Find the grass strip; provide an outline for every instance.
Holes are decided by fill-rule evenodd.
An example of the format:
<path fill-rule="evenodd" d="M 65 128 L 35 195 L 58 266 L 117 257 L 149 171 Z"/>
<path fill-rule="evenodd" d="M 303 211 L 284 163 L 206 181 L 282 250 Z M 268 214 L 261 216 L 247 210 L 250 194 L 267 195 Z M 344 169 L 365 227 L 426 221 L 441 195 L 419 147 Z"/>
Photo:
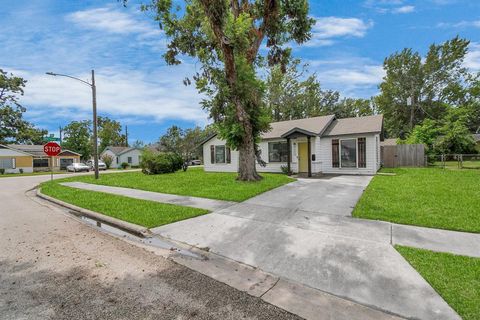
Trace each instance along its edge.
<path fill-rule="evenodd" d="M 480 258 L 477 258 L 455 255 L 447 253 L 440 253 L 427 250 L 400 246 L 394 246 L 400 253 L 425 279 L 442 297 L 464 320 L 475 320 L 480 319 Z"/>
<path fill-rule="evenodd" d="M 182 206 L 132 198 L 99 192 L 77 189 L 59 185 L 57 181 L 41 183 L 41 190 L 44 194 L 74 205 L 125 221 L 146 227 L 151 228 L 206 214 L 208 210 Z"/>

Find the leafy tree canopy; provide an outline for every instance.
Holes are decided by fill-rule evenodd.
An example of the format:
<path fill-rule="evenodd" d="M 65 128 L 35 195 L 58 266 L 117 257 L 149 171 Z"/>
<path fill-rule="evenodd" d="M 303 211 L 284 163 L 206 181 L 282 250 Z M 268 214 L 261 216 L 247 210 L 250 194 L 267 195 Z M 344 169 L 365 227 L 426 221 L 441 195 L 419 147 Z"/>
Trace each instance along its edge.
<path fill-rule="evenodd" d="M 374 99 L 380 111 L 385 117 L 385 128 L 390 136 L 401 137 L 410 132 L 417 125 L 427 118 L 435 120 L 441 119 L 448 113 L 448 106 L 463 107 L 476 102 L 478 107 L 478 75 L 470 74 L 463 64 L 464 59 L 468 49 L 469 41 L 458 37 L 439 45 L 433 44 L 424 58 L 418 53 L 410 49 L 405 49 L 392 55 L 385 59 L 384 64 L 386 75 L 380 86 L 381 94 Z"/>
<path fill-rule="evenodd" d="M 255 167 L 255 156 L 259 154 L 256 142 L 262 132 L 269 128 L 269 118 L 263 102 L 264 88 L 263 82 L 257 76 L 256 69 L 266 63 L 272 66 L 278 64 L 285 66 L 291 51 L 287 45 L 291 42 L 303 43 L 310 38 L 310 30 L 315 21 L 308 16 L 308 0 L 291 0 L 287 1 L 267 0 L 186 0 L 179 2 L 168 0 L 153 0 L 150 4 L 144 5 L 143 9 L 153 12 L 156 20 L 169 39 L 168 49 L 163 58 L 170 64 L 177 64 L 181 62 L 179 55 L 186 55 L 196 58 L 201 64 L 201 71 L 194 76 L 197 89 L 207 97 L 202 104 L 216 123 L 221 137 L 226 139 L 229 146 L 240 151 L 239 180 L 260 180 Z M 264 43 L 266 50 L 259 50 Z M 191 83 L 188 78 L 185 83 Z"/>
<path fill-rule="evenodd" d="M 92 144 L 91 121 L 87 120 L 82 121 L 74 121 L 68 124 L 64 129 L 64 138 L 62 142 L 62 147 L 81 154 L 81 158 L 85 160 L 91 159 L 92 151 Z"/>
<path fill-rule="evenodd" d="M 284 71 L 282 66 L 278 65 L 271 68 L 266 81 L 266 92 L 265 99 L 268 111 L 273 121 L 279 121 L 304 118 L 322 115 L 328 110 L 333 110 L 339 99 L 339 93 L 335 91 L 323 91 L 315 74 L 306 77 L 306 66 L 299 70 L 300 60 L 293 60 Z"/>
<path fill-rule="evenodd" d="M 279 121 L 306 118 L 310 117 L 333 114 L 339 118 L 353 117 L 371 115 L 377 112 L 372 101 L 369 99 L 340 98 L 339 92 L 331 90 L 322 90 L 320 83 L 317 79 L 316 74 L 306 75 L 308 71 L 305 66 L 299 69 L 300 60 L 293 60 L 288 65 L 284 73 L 279 65 L 271 68 L 266 81 L 266 93 L 265 98 L 268 109 L 271 116 L 274 121 Z"/>
<path fill-rule="evenodd" d="M 45 130 L 35 128 L 33 124 L 23 119 L 23 114 L 27 111 L 18 101 L 19 96 L 23 95 L 26 82 L 23 78 L 14 76 L 0 69 L 0 144 L 14 143 L 23 144 L 39 144 L 43 143 L 43 138 L 48 132 Z"/>
<path fill-rule="evenodd" d="M 208 126 L 204 129 L 198 127 L 183 129 L 174 125 L 168 129 L 166 133 L 160 137 L 158 144 L 159 151 L 175 153 L 181 156 L 186 161 L 194 159 L 198 159 L 203 156 L 200 143 L 214 132 L 213 126 Z"/>
<path fill-rule="evenodd" d="M 449 107 L 447 114 L 444 119 L 439 120 L 425 119 L 422 124 L 417 124 L 405 140 L 400 140 L 400 143 L 417 144 L 426 144 L 429 154 L 470 154 L 477 153 L 475 146 L 475 142 L 467 125 L 468 115 L 465 109 Z"/>
<path fill-rule="evenodd" d="M 126 137 L 122 133 L 122 127 L 120 122 L 111 119 L 105 116 L 106 117 L 99 116 L 97 122 L 98 120 L 98 137 L 100 141 L 99 148 L 99 152 L 101 152 L 108 146 L 122 146 L 126 145 Z"/>

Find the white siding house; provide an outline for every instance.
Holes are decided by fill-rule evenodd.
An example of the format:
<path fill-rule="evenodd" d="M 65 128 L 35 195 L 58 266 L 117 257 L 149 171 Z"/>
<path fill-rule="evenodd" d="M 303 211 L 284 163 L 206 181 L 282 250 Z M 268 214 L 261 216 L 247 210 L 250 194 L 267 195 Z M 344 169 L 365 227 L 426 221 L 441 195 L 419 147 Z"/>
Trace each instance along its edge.
<path fill-rule="evenodd" d="M 330 174 L 375 174 L 380 167 L 380 140 L 382 139 L 383 117 L 379 115 L 344 119 L 337 119 L 333 116 L 328 116 L 271 123 L 271 130 L 263 135 L 259 146 L 262 160 L 266 162 L 266 166 L 260 166 L 257 162 L 257 172 L 282 172 L 282 167 L 289 168 L 292 173 L 304 173 L 310 175 L 323 173 Z M 238 172 L 239 151 L 231 150 L 225 146 L 225 142 L 214 135 L 203 143 L 204 171 L 231 172 Z"/>
<path fill-rule="evenodd" d="M 116 147 L 108 146 L 100 155 L 100 159 L 102 159 L 104 155 L 108 155 L 112 157 L 113 160 L 111 166 L 112 168 L 116 168 L 120 166 L 124 162 L 129 164 L 129 166 L 139 166 L 141 160 L 141 156 L 142 150 L 138 148 L 122 147 Z"/>

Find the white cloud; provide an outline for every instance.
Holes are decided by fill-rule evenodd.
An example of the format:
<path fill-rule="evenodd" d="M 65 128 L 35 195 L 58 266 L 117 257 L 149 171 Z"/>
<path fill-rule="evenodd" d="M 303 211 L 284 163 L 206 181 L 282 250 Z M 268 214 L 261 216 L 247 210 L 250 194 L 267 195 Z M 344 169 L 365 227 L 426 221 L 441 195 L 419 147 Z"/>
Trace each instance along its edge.
<path fill-rule="evenodd" d="M 473 72 L 480 72 L 480 43 L 471 43 L 469 49 L 469 51 L 465 57 L 464 66 L 469 69 Z"/>
<path fill-rule="evenodd" d="M 150 74 L 139 71 L 113 68 L 104 68 L 96 71 L 98 113 L 113 115 L 117 118 L 129 118 L 133 117 L 133 121 L 141 121 L 140 118 L 158 122 L 168 119 L 180 119 L 202 124 L 207 123 L 207 115 L 199 105 L 200 97 L 193 86 L 185 87 L 182 83 L 182 79 L 191 73 L 194 66 L 186 64 L 181 66 L 167 67 Z M 46 121 L 53 118 L 74 120 L 89 119 L 91 111 L 91 92 L 89 87 L 77 81 L 62 77 L 54 77 L 39 73 L 33 73 L 21 70 L 12 70 L 17 74 L 28 80 L 28 85 L 21 102 L 29 108 L 29 115 L 34 117 L 38 122 Z M 79 78 L 87 80 L 90 75 L 86 73 L 74 75 Z"/>
<path fill-rule="evenodd" d="M 368 0 L 363 3 L 365 7 L 373 9 L 377 12 L 381 14 L 391 13 L 396 14 L 402 14 L 411 13 L 415 11 L 415 6 L 411 5 L 407 5 L 405 0 Z"/>
<path fill-rule="evenodd" d="M 355 57 L 345 57 L 341 58 L 328 60 L 314 60 L 308 61 L 311 71 L 315 72 L 323 88 L 333 89 L 339 91 L 343 96 L 354 97 L 370 97 L 378 92 L 377 86 L 381 83 L 382 79 L 385 75 L 382 65 L 377 64 L 368 59 Z"/>
<path fill-rule="evenodd" d="M 410 13 L 415 11 L 415 7 L 411 5 L 406 5 L 408 6 L 403 6 L 396 8 L 392 9 L 392 12 L 395 13 L 401 14 Z"/>
<path fill-rule="evenodd" d="M 466 28 L 471 27 L 480 28 L 480 20 L 466 21 L 468 20 L 462 20 L 462 21 L 451 23 L 453 22 L 441 22 L 437 24 L 437 27 L 442 28 Z"/>
<path fill-rule="evenodd" d="M 316 22 L 312 29 L 312 39 L 305 45 L 310 46 L 325 46 L 334 44 L 334 38 L 345 37 L 364 37 L 368 29 L 373 26 L 373 22 L 371 21 L 366 22 L 360 19 L 356 18 L 325 17 L 324 17 L 316 18 Z"/>
<path fill-rule="evenodd" d="M 80 11 L 75 12 L 67 15 L 66 19 L 85 29 L 95 30 L 117 34 L 140 34 L 145 36 L 158 35 L 162 33 L 158 28 L 154 28 L 144 20 L 136 19 L 136 16 L 129 12 L 121 11 L 117 9 L 107 7 L 105 8 L 98 8 Z"/>

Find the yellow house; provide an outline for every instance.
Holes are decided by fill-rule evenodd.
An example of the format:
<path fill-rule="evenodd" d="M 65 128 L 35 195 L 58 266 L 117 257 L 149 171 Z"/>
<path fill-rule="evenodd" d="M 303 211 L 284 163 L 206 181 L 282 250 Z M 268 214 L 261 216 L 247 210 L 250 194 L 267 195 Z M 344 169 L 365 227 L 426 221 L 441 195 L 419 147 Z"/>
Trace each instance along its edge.
<path fill-rule="evenodd" d="M 21 171 L 26 172 L 49 171 L 52 166 L 53 171 L 64 170 L 72 163 L 80 162 L 80 154 L 69 150 L 64 150 L 57 156 L 51 158 L 44 153 L 42 145 L 0 145 L 0 169 L 4 168 L 6 173 L 17 173 Z"/>
<path fill-rule="evenodd" d="M 4 169 L 6 173 L 19 173 L 21 170 L 26 173 L 30 173 L 33 172 L 33 157 L 31 154 L 10 148 L 4 145 L 0 145 L 0 169 Z"/>

